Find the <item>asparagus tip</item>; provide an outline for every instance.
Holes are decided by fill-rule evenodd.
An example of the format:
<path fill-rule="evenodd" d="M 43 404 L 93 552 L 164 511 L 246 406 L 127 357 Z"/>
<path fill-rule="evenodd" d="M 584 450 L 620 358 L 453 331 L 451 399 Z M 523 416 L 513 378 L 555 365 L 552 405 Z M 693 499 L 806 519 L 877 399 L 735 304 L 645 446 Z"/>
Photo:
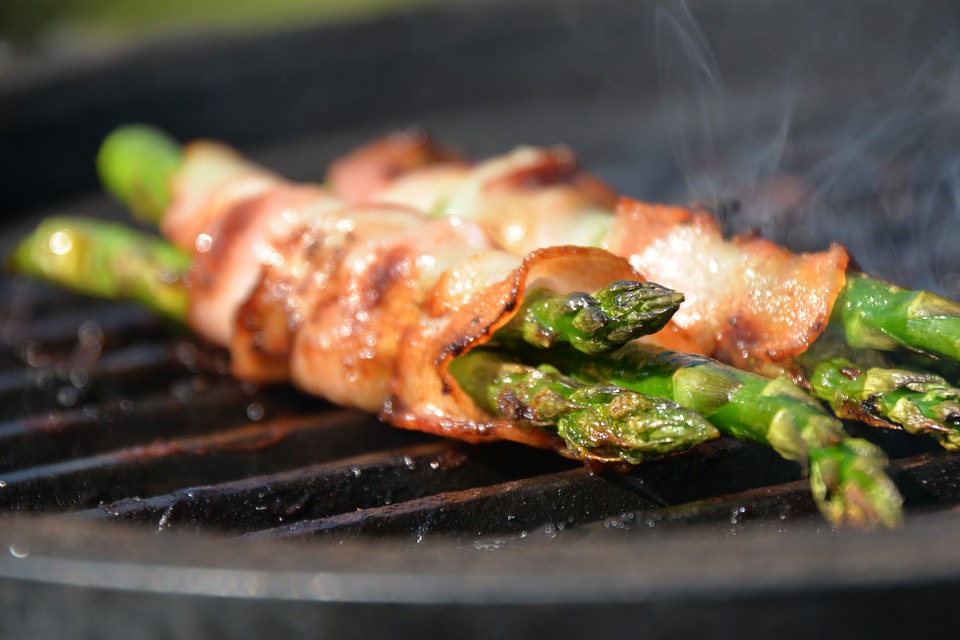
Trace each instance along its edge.
<path fill-rule="evenodd" d="M 811 377 L 811 386 L 815 393 L 830 404 L 838 415 L 855 419 L 877 426 L 902 429 L 908 433 L 930 435 L 948 450 L 960 451 L 960 389 L 952 387 L 944 378 L 935 374 L 877 367 L 862 369 L 847 359 L 838 357 L 825 360 L 818 364 Z"/>
<path fill-rule="evenodd" d="M 104 139 L 96 159 L 97 170 L 104 188 L 122 202 L 142 221 L 157 223 L 173 198 L 169 182 L 171 176 L 181 164 L 181 146 L 163 131 L 148 125 L 132 124 L 118 127 Z"/>
<path fill-rule="evenodd" d="M 650 459 L 684 451 L 720 436 L 717 428 L 695 412 L 681 407 L 672 401 L 627 390 L 610 384 L 599 383 L 578 388 L 569 399 L 574 408 L 557 420 L 558 433 L 572 450 L 585 459 L 606 462 L 623 462 L 638 464 Z"/>
<path fill-rule="evenodd" d="M 576 292 L 565 295 L 547 291 L 536 291 L 529 294 L 523 310 L 514 317 L 506 331 L 500 330 L 497 339 L 509 341 L 518 336 L 526 343 L 542 348 L 549 348 L 557 342 L 568 343 L 579 351 L 594 355 L 607 353 L 638 337 L 654 333 L 663 328 L 677 310 L 684 295 L 654 283 L 622 280 L 614 282 L 592 294 Z"/>
<path fill-rule="evenodd" d="M 816 502 L 827 519 L 834 525 L 850 525 L 871 530 L 878 527 L 894 528 L 902 522 L 902 497 L 893 482 L 886 474 L 887 459 L 881 450 L 873 444 L 859 438 L 847 438 L 811 457 L 811 484 Z"/>

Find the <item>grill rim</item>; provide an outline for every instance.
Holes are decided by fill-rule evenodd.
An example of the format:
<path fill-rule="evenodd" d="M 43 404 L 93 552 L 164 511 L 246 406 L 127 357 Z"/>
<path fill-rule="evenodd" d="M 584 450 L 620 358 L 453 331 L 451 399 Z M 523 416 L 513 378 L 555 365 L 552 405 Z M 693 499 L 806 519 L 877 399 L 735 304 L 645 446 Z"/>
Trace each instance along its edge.
<path fill-rule="evenodd" d="M 826 532 L 824 523 L 790 523 L 787 533 L 748 529 L 735 532 L 708 526 L 673 532 L 668 537 L 618 541 L 583 538 L 574 530 L 555 543 L 543 541 L 516 554 L 509 546 L 489 554 L 475 549 L 473 543 L 433 541 L 421 548 L 403 540 L 313 541 L 309 543 L 236 541 L 211 534 L 197 538 L 183 533 L 170 536 L 115 525 L 77 525 L 64 535 L 62 518 L 34 518 L 20 514 L 0 518 L 0 539 L 12 552 L 0 555 L 0 576 L 24 582 L 58 584 L 155 593 L 231 596 L 269 600 L 306 600 L 330 602 L 387 602 L 411 604 L 533 604 L 680 601 L 702 599 L 741 600 L 757 596 L 937 585 L 952 593 L 960 587 L 960 562 L 951 544 L 960 528 L 953 510 L 936 514 L 912 513 L 904 529 L 867 536 L 851 532 Z M 320 575 L 342 585 L 339 593 L 306 590 Z M 291 575 L 289 565 L 298 565 L 309 563 L 295 574 L 305 589 L 294 595 L 282 581 Z M 586 559 L 603 560 L 608 573 L 571 571 Z M 664 558 L 709 558 L 698 567 L 681 566 L 682 574 Z M 145 548 L 167 554 L 152 562 L 124 553 Z M 738 558 L 764 558 L 760 571 L 748 573 Z M 607 555 L 622 551 L 635 552 L 627 562 L 613 563 Z M 323 563 L 326 556 L 338 556 L 347 566 Z M 187 564 L 200 561 L 203 574 L 191 572 Z M 760 544 L 766 555 L 757 554 L 749 543 Z M 249 568 L 229 568 L 238 559 Z M 648 549 L 659 542 L 670 551 Z M 428 571 L 439 564 L 445 569 L 439 574 Z M 725 564 L 716 563 L 716 553 L 722 553 Z M 26 559 L 15 557 L 29 548 Z M 544 595 L 544 583 L 554 588 Z"/>
<path fill-rule="evenodd" d="M 955 513 L 916 514 L 900 529 L 864 535 L 860 532 L 831 530 L 818 523 L 794 523 L 786 533 L 765 528 L 745 529 L 734 536 L 718 536 L 713 527 L 695 527 L 660 538 L 593 539 L 570 534 L 575 541 L 547 540 L 489 552 L 458 540 L 436 540 L 419 545 L 407 540 L 349 540 L 313 542 L 257 541 L 182 533 L 159 536 L 142 528 L 83 522 L 64 530 L 62 519 L 20 515 L 0 521 L 0 543 L 11 551 L 0 556 L 0 577 L 27 582 L 164 594 L 339 603 L 559 605 L 728 600 L 819 594 L 935 587 L 949 594 L 960 590 L 960 549 L 955 543 Z M 144 560 L 143 548 L 161 556 Z"/>

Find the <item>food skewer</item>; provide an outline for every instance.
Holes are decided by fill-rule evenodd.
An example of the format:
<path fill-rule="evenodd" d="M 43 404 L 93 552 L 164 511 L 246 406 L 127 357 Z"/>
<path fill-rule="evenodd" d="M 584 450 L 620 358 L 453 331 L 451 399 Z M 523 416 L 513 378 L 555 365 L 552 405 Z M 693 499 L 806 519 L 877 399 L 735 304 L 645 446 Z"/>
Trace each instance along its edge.
<path fill-rule="evenodd" d="M 758 264 L 785 271 L 757 279 L 773 288 L 791 279 L 794 292 L 785 287 L 778 288 L 805 312 L 827 312 L 791 319 L 800 327 L 810 324 L 807 334 L 797 336 L 812 342 L 828 323 L 844 331 L 851 347 L 883 349 L 903 347 L 960 360 L 960 304 L 929 292 L 908 291 L 866 275 L 847 270 L 847 253 L 837 245 L 817 254 L 793 254 L 749 234 L 729 240 L 722 238 L 717 220 L 706 211 L 651 205 L 615 195 L 614 191 L 578 168 L 576 159 L 568 149 L 521 148 L 475 165 L 454 165 L 437 152 L 435 165 L 411 169 L 394 176 L 397 160 L 381 150 L 381 140 L 353 151 L 335 164 L 329 175 L 331 190 L 362 200 L 413 203 L 435 215 L 456 215 L 480 222 L 503 247 L 524 251 L 545 244 L 575 244 L 605 247 L 631 260 L 642 272 L 647 266 L 659 274 L 674 269 L 663 281 L 677 289 L 695 290 L 705 299 L 694 308 L 699 312 L 720 302 L 717 294 L 728 290 L 721 286 L 712 296 L 708 287 L 723 283 L 729 272 L 745 272 L 747 281 L 758 277 L 749 271 Z M 753 346 L 747 339 L 741 347 L 761 362 L 780 362 L 804 350 L 786 354 L 786 348 L 797 346 L 784 339 L 778 344 L 781 353 L 764 353 L 765 345 Z M 367 179 L 365 189 L 356 185 L 377 163 L 388 177 L 377 181 Z M 759 309 L 772 315 L 790 312 L 771 304 Z M 422 156 L 420 147 L 432 145 L 425 137 L 411 145 Z M 763 295 L 758 289 L 736 301 L 749 304 L 749 297 Z"/>

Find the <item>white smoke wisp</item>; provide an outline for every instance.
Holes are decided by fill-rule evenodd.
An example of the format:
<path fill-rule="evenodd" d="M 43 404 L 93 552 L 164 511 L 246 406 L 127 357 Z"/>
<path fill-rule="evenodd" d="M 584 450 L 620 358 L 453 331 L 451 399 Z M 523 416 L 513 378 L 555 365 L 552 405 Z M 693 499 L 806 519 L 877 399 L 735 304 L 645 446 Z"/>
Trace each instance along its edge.
<path fill-rule="evenodd" d="M 672 152 L 687 186 L 689 201 L 711 209 L 719 215 L 730 232 L 743 232 L 745 226 L 756 227 L 762 232 L 776 212 L 767 209 L 776 202 L 767 192 L 780 165 L 791 127 L 792 115 L 791 83 L 786 80 L 778 87 L 765 86 L 762 99 L 755 104 L 753 113 L 744 113 L 742 99 L 735 100 L 731 106 L 719 66 L 708 41 L 686 3 L 679 0 L 669 8 L 658 7 L 655 14 L 657 54 L 661 97 L 661 115 Z M 740 206 L 749 203 L 747 213 Z"/>
<path fill-rule="evenodd" d="M 810 186 L 810 197 L 796 218 L 802 221 L 807 243 L 820 244 L 833 239 L 846 245 L 864 271 L 913 288 L 922 288 L 957 297 L 960 292 L 960 263 L 955 256 L 960 245 L 960 81 L 960 57 L 953 48 L 934 49 L 896 98 L 885 102 L 871 102 L 848 112 L 829 134 L 829 151 L 806 170 L 803 177 Z M 801 243 L 796 249 L 812 248 Z"/>
<path fill-rule="evenodd" d="M 924 288 L 960 297 L 960 261 L 955 257 L 960 243 L 960 55 L 955 44 L 933 42 L 917 56 L 918 65 L 886 83 L 882 65 L 858 58 L 852 69 L 868 68 L 877 76 L 862 84 L 862 94 L 848 90 L 859 80 L 836 73 L 825 82 L 804 58 L 805 53 L 759 61 L 764 70 L 762 81 L 726 85 L 718 58 L 685 0 L 678 0 L 657 8 L 655 18 L 661 108 L 664 131 L 688 192 L 674 198 L 714 210 L 722 219 L 729 234 L 756 231 L 797 251 L 819 250 L 836 241 L 846 245 L 862 270 L 913 288 Z M 709 33 L 723 35 L 715 23 Z M 848 53 L 858 55 L 856 46 Z"/>

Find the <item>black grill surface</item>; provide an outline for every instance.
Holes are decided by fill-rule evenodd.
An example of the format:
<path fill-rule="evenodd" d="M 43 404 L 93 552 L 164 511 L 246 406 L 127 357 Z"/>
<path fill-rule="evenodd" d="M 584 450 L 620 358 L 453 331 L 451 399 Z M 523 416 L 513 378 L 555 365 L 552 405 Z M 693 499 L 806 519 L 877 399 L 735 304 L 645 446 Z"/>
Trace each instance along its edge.
<path fill-rule="evenodd" d="M 0 630 L 14 637 L 213 637 L 281 632 L 354 637 L 507 637 L 641 632 L 648 637 L 806 637 L 826 631 L 846 637 L 892 637 L 950 621 L 950 605 L 960 593 L 960 458 L 922 439 L 850 426 L 891 453 L 893 475 L 906 499 L 907 523 L 893 532 L 833 531 L 818 516 L 798 467 L 764 449 L 726 440 L 622 474 L 596 474 L 552 454 L 505 443 L 478 447 L 388 428 L 369 415 L 338 408 L 289 388 L 247 386 L 230 377 L 227 356 L 128 304 L 89 300 L 17 277 L 0 283 L 0 539 Z M 91 162 L 100 137 L 120 122 L 149 120 L 182 137 L 222 137 L 295 179 L 319 179 L 328 161 L 352 145 L 414 121 L 479 157 L 522 143 L 571 143 L 591 168 L 626 192 L 649 199 L 704 200 L 725 211 L 731 230 L 754 226 L 800 250 L 837 238 L 854 248 L 862 265 L 901 282 L 957 295 L 952 219 L 960 189 L 954 40 L 957 10 L 952 3 L 869 3 L 743 2 L 730 6 L 603 2 L 466 3 L 376 21 L 249 38 L 161 42 L 120 55 L 34 65 L 0 78 L 0 167 L 6 211 L 0 242 L 3 253 L 41 216 L 65 212 L 123 219 L 123 211 L 96 191 Z M 777 185 L 804 185 L 801 200 L 755 187 L 773 176 Z"/>

